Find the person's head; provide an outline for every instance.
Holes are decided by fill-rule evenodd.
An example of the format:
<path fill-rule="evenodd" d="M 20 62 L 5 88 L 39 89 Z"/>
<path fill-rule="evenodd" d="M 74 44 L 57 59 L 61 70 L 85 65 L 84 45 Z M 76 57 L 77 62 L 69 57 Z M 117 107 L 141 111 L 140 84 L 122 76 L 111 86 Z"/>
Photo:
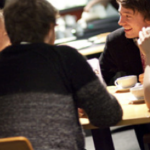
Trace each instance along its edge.
<path fill-rule="evenodd" d="M 118 23 L 119 25 L 124 27 L 125 32 L 125 36 L 128 38 L 134 38 L 138 37 L 139 33 L 139 31 L 143 28 L 141 27 L 146 27 L 150 26 L 150 0 L 115 0 L 117 1 L 119 5 L 119 9 L 118 10 L 120 14 L 120 19 Z"/>
<path fill-rule="evenodd" d="M 0 51 L 2 51 L 6 46 L 10 45 L 10 41 L 6 31 L 5 28 L 4 21 L 3 12 L 0 8 Z"/>
<path fill-rule="evenodd" d="M 54 44 L 55 36 L 54 27 L 56 23 L 56 16 L 58 12 L 57 11 L 47 0 L 10 0 L 6 2 L 4 9 L 4 13 L 5 25 L 7 32 L 12 44 L 18 44 L 24 41 L 33 43 L 42 42 L 50 44 Z"/>

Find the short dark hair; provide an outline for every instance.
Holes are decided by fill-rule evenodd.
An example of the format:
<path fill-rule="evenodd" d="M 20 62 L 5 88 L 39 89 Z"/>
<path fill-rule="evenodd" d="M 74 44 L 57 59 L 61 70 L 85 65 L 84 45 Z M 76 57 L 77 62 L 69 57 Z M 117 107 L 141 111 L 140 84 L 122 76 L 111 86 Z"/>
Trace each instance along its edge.
<path fill-rule="evenodd" d="M 150 20 L 150 0 L 116 0 L 117 2 L 118 3 L 122 5 L 123 7 L 131 9 L 135 12 L 136 11 L 137 11 L 142 14 L 145 20 Z"/>
<path fill-rule="evenodd" d="M 44 42 L 44 40 L 50 29 L 50 24 L 55 24 L 56 22 L 56 16 L 58 13 L 57 11 L 48 1 L 44 0 L 10 0 L 5 4 L 4 11 L 4 17 L 6 30 L 10 39 L 12 44 L 18 44 L 23 41 L 35 43 L 36 42 Z"/>

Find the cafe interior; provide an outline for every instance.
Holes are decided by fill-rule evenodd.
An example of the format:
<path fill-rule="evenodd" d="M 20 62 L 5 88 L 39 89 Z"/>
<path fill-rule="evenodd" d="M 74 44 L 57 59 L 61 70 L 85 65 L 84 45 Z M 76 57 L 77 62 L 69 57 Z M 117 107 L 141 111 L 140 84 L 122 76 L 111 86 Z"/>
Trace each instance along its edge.
<path fill-rule="evenodd" d="M 49 0 L 55 8 L 56 7 L 59 11 L 59 15 L 57 19 L 57 25 L 55 28 L 56 37 L 55 44 L 58 45 L 67 45 L 75 48 L 85 57 L 92 67 L 94 71 L 98 69 L 100 81 L 102 79 L 98 63 L 98 59 L 103 52 L 107 36 L 109 34 L 120 27 L 118 24 L 119 16 L 118 11 L 109 3 L 106 9 L 102 4 L 97 4 L 92 7 L 89 12 L 84 11 L 84 8 L 90 0 L 80 0 L 76 1 L 64 0 Z M 85 144 L 86 150 L 140 150 L 140 147 L 132 125 L 141 124 L 150 122 L 150 115 L 145 104 L 143 103 L 138 104 L 138 102 L 133 102 L 131 105 L 129 98 L 131 94 L 127 88 L 123 91 L 118 91 L 113 87 L 108 87 L 108 91 L 117 97 L 124 111 L 123 118 L 118 124 L 112 127 L 104 129 L 99 129 L 91 124 L 87 118 L 81 117 L 80 121 L 83 127 L 85 135 Z M 7 150 L 7 149 L 1 149 L 1 143 L 8 148 L 12 148 L 12 143 L 15 141 L 24 143 L 28 147 L 22 150 L 32 149 L 32 147 L 27 139 L 23 138 L 10 139 L 11 138 L 6 140 L 4 139 L 0 139 L 0 150 Z M 146 135 L 143 137 L 144 143 L 146 148 L 149 149 L 150 139 L 150 135 Z M 15 149 L 8 149 L 11 150 Z"/>

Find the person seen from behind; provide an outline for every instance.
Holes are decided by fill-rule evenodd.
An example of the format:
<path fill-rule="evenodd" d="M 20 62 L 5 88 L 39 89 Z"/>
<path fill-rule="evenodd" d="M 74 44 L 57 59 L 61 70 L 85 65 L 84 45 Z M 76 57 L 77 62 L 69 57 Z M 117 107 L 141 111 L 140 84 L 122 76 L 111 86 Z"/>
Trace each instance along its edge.
<path fill-rule="evenodd" d="M 1 114 L 0 121 L 0 138 L 18 136 L 25 136 L 30 140 L 35 150 L 84 150 L 84 138 L 79 120 L 78 112 L 78 108 L 84 109 L 89 118 L 90 122 L 97 127 L 105 128 L 116 124 L 122 117 L 122 109 L 115 97 L 108 93 L 106 89 L 92 70 L 92 69 L 81 54 L 80 55 L 76 49 L 66 46 L 58 46 L 54 45 L 55 37 L 55 33 L 54 29 L 56 24 L 56 17 L 58 13 L 54 7 L 46 0 L 11 0 L 6 3 L 4 9 L 5 26 L 12 45 L 3 50 L 0 54 L 0 69 L 2 73 L 0 76 L 0 110 Z"/>

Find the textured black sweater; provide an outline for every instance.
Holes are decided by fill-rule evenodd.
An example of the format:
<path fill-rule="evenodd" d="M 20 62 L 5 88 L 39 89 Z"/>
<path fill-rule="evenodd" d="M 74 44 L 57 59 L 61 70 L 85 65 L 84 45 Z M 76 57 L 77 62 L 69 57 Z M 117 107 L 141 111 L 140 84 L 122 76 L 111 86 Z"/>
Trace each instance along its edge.
<path fill-rule="evenodd" d="M 101 84 L 89 65 L 83 57 L 73 48 L 65 46 L 52 46 L 40 43 L 34 43 L 36 44 L 16 45 L 8 47 L 0 53 L 0 137 L 25 136 L 30 140 L 33 146 L 34 150 L 84 150 L 84 138 L 82 133 L 82 129 L 78 120 L 77 108 L 79 107 L 84 109 L 93 125 L 101 127 L 107 127 L 115 124 L 122 118 L 122 110 L 116 99 L 106 91 L 105 87 Z"/>

